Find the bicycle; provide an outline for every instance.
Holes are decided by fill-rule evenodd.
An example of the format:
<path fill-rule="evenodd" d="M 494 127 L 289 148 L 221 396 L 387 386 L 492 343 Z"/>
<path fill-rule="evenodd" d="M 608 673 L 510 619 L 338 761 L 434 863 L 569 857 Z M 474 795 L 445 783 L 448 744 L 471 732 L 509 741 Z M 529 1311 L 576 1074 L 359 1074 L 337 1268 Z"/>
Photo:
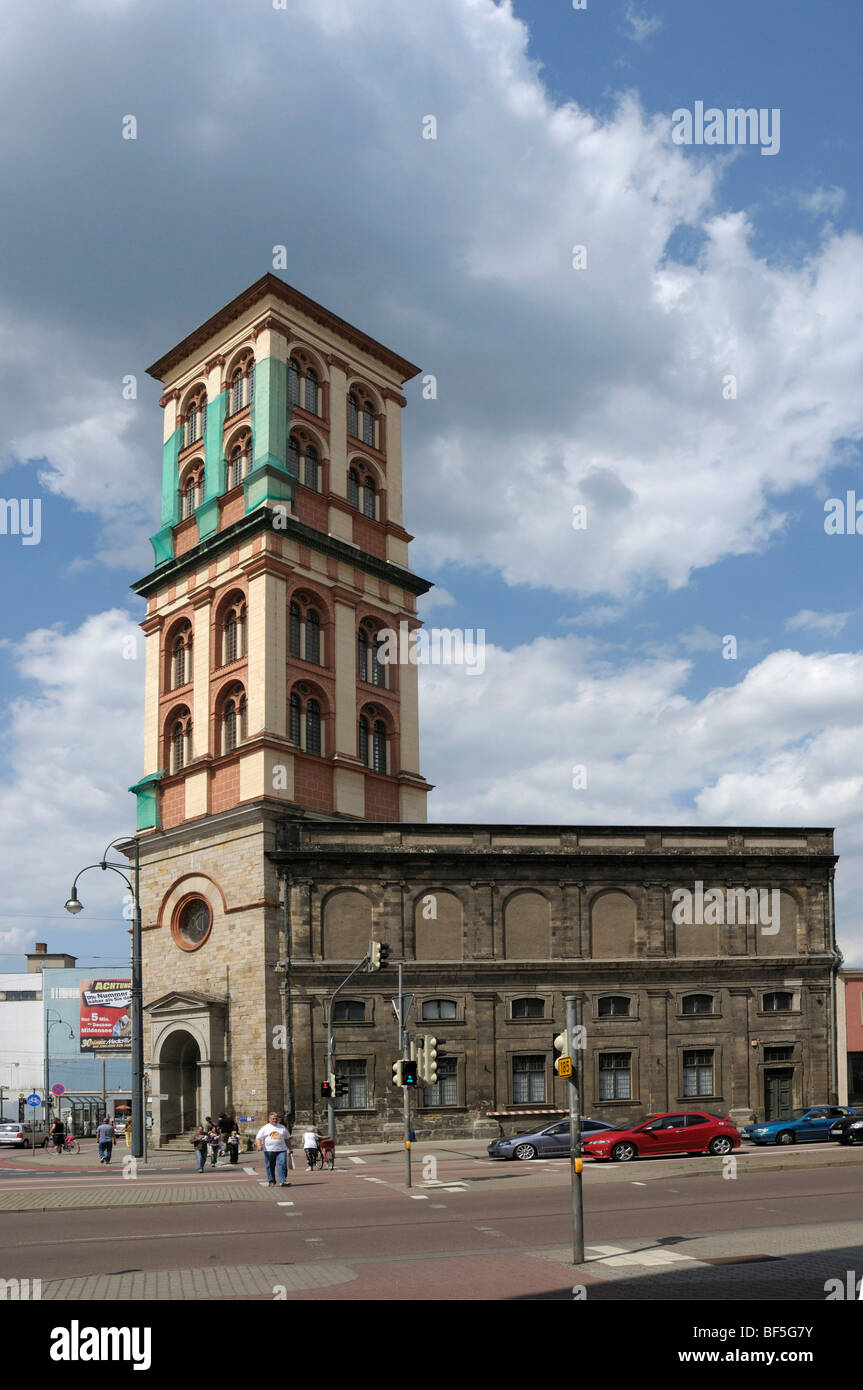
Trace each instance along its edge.
<path fill-rule="evenodd" d="M 75 1137 L 70 1135 L 65 1137 L 61 1152 L 72 1154 L 80 1154 L 81 1150 L 79 1141 Z M 46 1142 L 46 1147 L 50 1147 L 51 1151 L 56 1153 L 56 1147 L 50 1139 Z"/>

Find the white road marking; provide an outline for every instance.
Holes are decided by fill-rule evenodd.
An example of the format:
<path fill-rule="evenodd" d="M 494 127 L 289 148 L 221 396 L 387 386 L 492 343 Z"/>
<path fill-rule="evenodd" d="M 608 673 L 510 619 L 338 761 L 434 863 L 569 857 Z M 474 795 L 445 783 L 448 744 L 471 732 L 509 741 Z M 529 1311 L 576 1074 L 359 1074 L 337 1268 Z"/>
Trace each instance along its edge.
<path fill-rule="evenodd" d="M 282 1207 L 291 1207 L 295 1204 L 292 1202 L 280 1201 L 276 1204 Z"/>
<path fill-rule="evenodd" d="M 428 1200 L 427 1196 L 423 1194 L 415 1194 L 411 1193 L 413 1194 L 409 1194 L 413 1200 Z"/>
<path fill-rule="evenodd" d="M 360 1157 L 355 1156 L 347 1155 L 352 1163 L 357 1164 L 365 1164 L 366 1160 Z M 344 1153 L 342 1156 L 345 1157 Z"/>
<path fill-rule="evenodd" d="M 304 1238 L 305 1243 L 323 1243 L 322 1238 L 312 1237 L 313 1238 Z"/>
<path fill-rule="evenodd" d="M 613 1268 L 636 1266 L 637 1267 L 650 1267 L 689 1264 L 690 1265 L 703 1265 L 692 1257 L 664 1248 L 654 1248 L 629 1252 L 613 1246 L 590 1246 L 586 1249 L 598 1254 L 594 1257 L 598 1262 Z"/>
<path fill-rule="evenodd" d="M 432 1207 L 429 1209 L 447 1209 L 445 1204 L 432 1204 Z"/>
<path fill-rule="evenodd" d="M 632 1185 L 639 1186 L 644 1186 L 648 1185 L 644 1182 L 638 1181 L 633 1181 Z"/>
<path fill-rule="evenodd" d="M 244 1166 L 243 1171 L 250 1175 L 256 1175 L 256 1170 L 253 1168 L 248 1166 Z"/>

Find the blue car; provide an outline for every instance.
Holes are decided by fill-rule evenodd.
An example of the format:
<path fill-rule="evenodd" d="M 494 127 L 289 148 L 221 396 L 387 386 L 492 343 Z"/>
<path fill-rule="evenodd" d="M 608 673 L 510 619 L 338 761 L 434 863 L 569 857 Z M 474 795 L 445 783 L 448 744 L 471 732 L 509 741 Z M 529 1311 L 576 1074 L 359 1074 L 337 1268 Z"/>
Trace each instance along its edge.
<path fill-rule="evenodd" d="M 830 1106 L 821 1105 L 793 1111 L 789 1117 L 768 1122 L 748 1125 L 741 1130 L 743 1137 L 757 1144 L 772 1143 L 786 1145 L 809 1141 L 825 1141 L 831 1138 L 830 1129 L 839 1121 L 858 1112 L 850 1107 Z"/>

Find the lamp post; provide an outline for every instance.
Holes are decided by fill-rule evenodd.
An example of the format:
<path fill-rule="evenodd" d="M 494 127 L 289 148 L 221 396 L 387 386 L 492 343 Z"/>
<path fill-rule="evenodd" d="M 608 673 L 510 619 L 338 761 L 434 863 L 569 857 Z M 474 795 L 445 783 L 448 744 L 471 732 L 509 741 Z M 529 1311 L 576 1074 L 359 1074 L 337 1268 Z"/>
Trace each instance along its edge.
<path fill-rule="evenodd" d="M 50 1032 L 53 1027 L 65 1022 L 58 1014 L 53 1020 L 49 1021 L 49 1016 L 53 1010 L 47 1009 L 45 1015 L 46 1026 L 45 1031 L 44 1091 L 44 1100 L 45 1122 L 47 1128 L 50 1116 L 49 1099 L 49 1075 L 50 1071 L 49 1050 Z M 75 1035 L 73 1029 L 69 1026 L 69 1038 L 74 1041 Z M 59 1097 L 58 1099 L 58 1115 L 60 1108 Z"/>
<path fill-rule="evenodd" d="M 74 916 L 84 908 L 77 895 L 77 881 L 89 869 L 112 870 L 122 878 L 133 897 L 134 907 L 132 934 L 131 1030 L 132 1076 L 132 1154 L 137 1159 L 144 1156 L 142 989 L 141 913 L 139 890 L 139 841 L 135 835 L 133 883 L 129 879 L 121 866 L 108 862 L 107 855 L 111 848 L 128 837 L 119 837 L 109 844 L 98 864 L 87 866 L 76 875 L 69 898 L 64 907 Z"/>

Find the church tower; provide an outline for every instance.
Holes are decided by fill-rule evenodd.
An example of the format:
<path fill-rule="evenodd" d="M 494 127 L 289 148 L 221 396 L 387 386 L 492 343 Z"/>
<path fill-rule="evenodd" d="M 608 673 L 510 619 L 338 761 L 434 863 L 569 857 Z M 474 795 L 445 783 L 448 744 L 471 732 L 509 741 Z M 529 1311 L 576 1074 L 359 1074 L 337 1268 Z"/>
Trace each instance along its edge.
<path fill-rule="evenodd" d="M 419 771 L 417 666 L 388 660 L 419 626 L 415 600 L 431 586 L 408 569 L 409 535 L 402 523 L 401 390 L 420 369 L 268 273 L 147 369 L 163 386 L 164 436 L 160 527 L 152 538 L 155 568 L 132 588 L 146 600 L 145 776 L 135 785 L 141 858 L 147 1063 L 156 1090 L 171 1095 L 159 1132 L 178 1132 L 228 1103 L 252 1107 L 284 1091 L 283 1062 L 267 1045 L 282 1008 L 272 970 L 280 952 L 279 882 L 267 856 L 286 817 L 424 823 L 429 786 Z M 231 1016 L 244 1011 L 243 1062 L 231 1056 Z"/>

